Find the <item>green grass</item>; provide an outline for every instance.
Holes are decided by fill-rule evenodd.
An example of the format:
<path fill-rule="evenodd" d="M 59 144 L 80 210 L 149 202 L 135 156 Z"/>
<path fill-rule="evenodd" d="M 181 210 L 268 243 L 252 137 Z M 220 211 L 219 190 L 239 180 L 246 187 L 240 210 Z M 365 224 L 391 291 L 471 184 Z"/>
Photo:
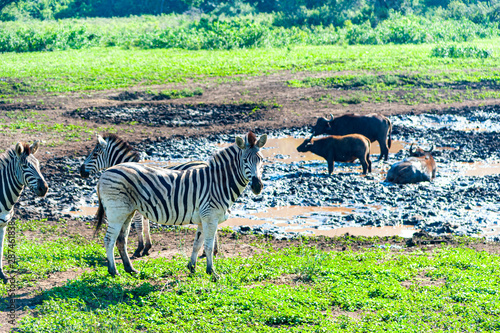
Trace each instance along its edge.
<path fill-rule="evenodd" d="M 45 226 L 43 221 L 18 222 L 17 269 L 20 290 L 42 281 L 48 274 L 78 269 L 85 270 L 78 278 L 66 282 L 61 286 L 42 290 L 40 294 L 43 301 L 19 321 L 18 330 L 24 332 L 196 332 L 208 331 L 245 332 L 303 331 L 318 332 L 492 332 L 500 330 L 500 256 L 470 249 L 445 247 L 409 252 L 372 247 L 359 251 L 323 251 L 315 248 L 313 239 L 303 239 L 303 245 L 296 244 L 281 250 L 274 250 L 264 239 L 256 242 L 265 252 L 250 257 L 218 258 L 215 264 L 221 278 L 216 284 L 204 273 L 205 263 L 201 260 L 196 274 L 190 276 L 185 268 L 188 258 L 180 255 L 170 259 L 158 258 L 135 261 L 134 266 L 141 271 L 136 277 L 126 274 L 119 260 L 118 268 L 121 276 L 112 279 L 107 273 L 102 239 L 88 240 L 66 233 L 64 220 L 53 226 Z M 38 239 L 24 237 L 23 232 L 40 231 Z M 0 293 L 5 296 L 6 286 L 0 284 Z M 7 273 L 15 268 L 6 266 Z"/>
<path fill-rule="evenodd" d="M 107 127 L 89 128 L 86 123 L 82 125 L 72 124 L 52 123 L 50 117 L 42 112 L 28 111 L 9 111 L 4 114 L 4 117 L 0 117 L 0 133 L 11 135 L 15 135 L 20 133 L 27 134 L 33 134 L 40 133 L 49 134 L 48 143 L 50 145 L 58 144 L 65 141 L 79 141 L 83 139 L 91 139 L 91 135 L 97 131 L 102 132 L 109 132 L 113 133 L 117 131 L 112 127 Z"/>
<path fill-rule="evenodd" d="M 412 45 L 357 46 L 298 46 L 291 48 L 249 49 L 226 51 L 192 51 L 173 49 L 143 50 L 135 49 L 125 50 L 117 48 L 98 48 L 52 52 L 41 52 L 20 54 L 8 53 L 0 54 L 0 66 L 2 70 L 2 79 L 0 83 L 0 99 L 5 100 L 28 95 L 57 95 L 62 93 L 95 91 L 136 86 L 147 86 L 165 83 L 181 83 L 190 80 L 208 82 L 208 78 L 229 79 L 243 75 L 257 76 L 286 71 L 296 72 L 307 71 L 313 72 L 328 71 L 334 72 L 351 71 L 353 76 L 374 75 L 392 75 L 396 78 L 416 72 L 423 76 L 423 80 L 431 80 L 435 72 L 439 77 L 450 81 L 465 80 L 498 79 L 500 67 L 500 39 L 475 41 L 466 44 L 491 48 L 493 56 L 485 59 L 467 58 L 454 59 L 429 57 L 434 44 Z"/>

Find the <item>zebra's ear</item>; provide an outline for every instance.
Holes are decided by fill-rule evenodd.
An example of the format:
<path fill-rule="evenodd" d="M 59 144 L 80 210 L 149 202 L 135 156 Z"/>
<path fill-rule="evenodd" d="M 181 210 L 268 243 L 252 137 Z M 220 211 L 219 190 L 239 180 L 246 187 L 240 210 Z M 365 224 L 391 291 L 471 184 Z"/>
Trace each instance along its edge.
<path fill-rule="evenodd" d="M 107 145 L 107 142 L 99 135 L 97 135 L 97 138 L 98 142 L 102 149 L 105 149 Z"/>
<path fill-rule="evenodd" d="M 37 139 L 30 147 L 31 154 L 35 154 L 37 151 L 39 147 L 39 142 Z"/>
<path fill-rule="evenodd" d="M 18 142 L 15 147 L 15 151 L 18 157 L 19 157 L 23 154 L 24 150 L 24 148 L 21 142 Z"/>
<path fill-rule="evenodd" d="M 259 139 L 256 144 L 256 145 L 258 148 L 262 148 L 265 144 L 267 141 L 267 135 L 265 134 L 263 134 Z"/>
<path fill-rule="evenodd" d="M 245 141 L 240 137 L 236 137 L 236 138 L 235 142 L 237 146 L 241 149 L 245 149 L 246 148 L 245 143 Z"/>

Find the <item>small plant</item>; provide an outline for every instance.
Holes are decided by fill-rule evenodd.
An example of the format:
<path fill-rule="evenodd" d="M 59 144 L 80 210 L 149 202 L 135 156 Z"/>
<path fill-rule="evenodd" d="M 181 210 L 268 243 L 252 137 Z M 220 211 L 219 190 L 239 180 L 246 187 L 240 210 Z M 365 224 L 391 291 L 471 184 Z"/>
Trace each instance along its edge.
<path fill-rule="evenodd" d="M 431 57 L 450 58 L 482 58 L 480 59 L 488 58 L 492 56 L 492 50 L 482 49 L 476 46 L 470 46 L 448 45 L 440 45 L 433 48 L 431 52 Z"/>

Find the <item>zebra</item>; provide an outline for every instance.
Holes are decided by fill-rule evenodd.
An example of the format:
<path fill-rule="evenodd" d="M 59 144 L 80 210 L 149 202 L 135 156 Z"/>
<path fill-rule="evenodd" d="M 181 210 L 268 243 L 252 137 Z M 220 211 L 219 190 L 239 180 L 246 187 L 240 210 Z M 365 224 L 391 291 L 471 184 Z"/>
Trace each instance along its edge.
<path fill-rule="evenodd" d="M 48 190 L 48 186 L 43 176 L 40 171 L 39 161 L 34 156 L 39 146 L 39 142 L 35 141 L 31 146 L 26 143 L 18 142 L 14 148 L 10 148 L 4 153 L 0 155 L 0 277 L 5 284 L 9 280 L 4 273 L 2 261 L 3 257 L 3 246 L 7 225 L 13 225 L 12 218 L 14 205 L 18 200 L 25 185 L 30 186 L 37 196 L 44 197 Z"/>
<path fill-rule="evenodd" d="M 203 242 L 207 260 L 206 272 L 212 275 L 213 281 L 218 278 L 213 266 L 213 253 L 214 241 L 218 225 L 227 220 L 229 209 L 250 182 L 252 193 L 259 195 L 263 188 L 262 177 L 263 156 L 260 151 L 267 141 L 267 135 L 263 135 L 257 140 L 255 133 L 249 132 L 244 139 L 236 137 L 235 144 L 214 153 L 207 166 L 185 170 L 173 170 L 153 168 L 137 163 L 123 163 L 108 169 L 102 174 L 97 186 L 99 205 L 95 227 L 96 235 L 102 225 L 105 214 L 108 220 L 108 226 L 104 241 L 108 263 L 108 272 L 113 276 L 117 275 L 113 251 L 116 244 L 127 273 L 138 273 L 133 267 L 127 254 L 127 240 L 133 215 L 137 211 L 149 219 L 165 225 L 174 225 L 197 224 L 197 228 L 191 257 L 187 266 L 191 273 L 195 272 L 197 256 Z"/>
<path fill-rule="evenodd" d="M 107 133 L 103 137 L 97 134 L 97 144 L 84 161 L 80 168 L 80 174 L 82 178 L 88 178 L 92 173 L 96 173 L 100 171 L 121 163 L 130 162 L 138 162 L 143 160 L 141 154 L 133 149 L 128 142 L 116 135 Z M 138 235 L 138 246 L 132 257 L 139 257 L 148 255 L 151 248 L 150 227 L 148 219 L 143 219 L 142 215 L 138 213 L 134 215 L 133 223 Z M 169 167 L 168 168 L 174 170 L 182 170 L 190 168 L 202 167 L 208 164 L 202 161 L 192 161 Z"/>

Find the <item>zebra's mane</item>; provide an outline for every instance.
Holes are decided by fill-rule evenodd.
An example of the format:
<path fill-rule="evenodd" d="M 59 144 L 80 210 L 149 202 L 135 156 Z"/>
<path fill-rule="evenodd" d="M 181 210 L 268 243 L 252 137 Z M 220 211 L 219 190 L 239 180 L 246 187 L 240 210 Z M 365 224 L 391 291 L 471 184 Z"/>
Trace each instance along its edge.
<path fill-rule="evenodd" d="M 228 150 L 233 150 L 235 153 L 239 149 L 236 144 L 234 144 L 230 146 L 216 151 L 214 152 L 213 153 L 209 161 L 208 160 L 209 166 L 210 167 L 215 167 L 219 165 L 218 161 L 223 160 L 222 156 L 225 155 Z"/>
<path fill-rule="evenodd" d="M 16 156 L 15 148 L 11 147 L 6 151 L 4 153 L 0 154 L 0 170 L 1 170 L 8 165 L 12 158 Z M 21 143 L 23 147 L 23 152 L 27 157 L 31 152 L 30 145 L 26 143 L 22 142 L 24 143 Z"/>
<path fill-rule="evenodd" d="M 108 141 L 108 143 L 114 143 L 119 146 L 121 145 L 121 146 L 126 154 L 132 156 L 138 160 L 140 160 L 140 153 L 134 150 L 134 148 L 125 140 L 115 134 L 110 133 L 106 133 L 103 137 L 104 140 Z"/>

